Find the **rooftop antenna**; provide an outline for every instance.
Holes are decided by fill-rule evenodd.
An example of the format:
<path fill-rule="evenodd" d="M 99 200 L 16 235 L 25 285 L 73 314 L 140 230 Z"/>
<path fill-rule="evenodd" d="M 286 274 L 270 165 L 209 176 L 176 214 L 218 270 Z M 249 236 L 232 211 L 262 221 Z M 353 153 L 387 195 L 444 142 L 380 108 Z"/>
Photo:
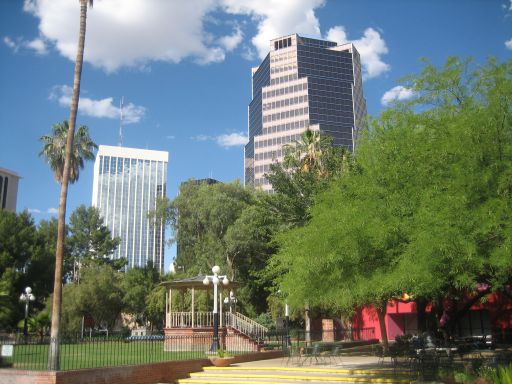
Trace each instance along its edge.
<path fill-rule="evenodd" d="M 123 126 L 123 108 L 124 96 L 122 96 L 120 103 L 120 119 L 119 136 L 119 140 L 118 145 L 122 147 L 123 145 L 123 130 L 122 132 Z"/>

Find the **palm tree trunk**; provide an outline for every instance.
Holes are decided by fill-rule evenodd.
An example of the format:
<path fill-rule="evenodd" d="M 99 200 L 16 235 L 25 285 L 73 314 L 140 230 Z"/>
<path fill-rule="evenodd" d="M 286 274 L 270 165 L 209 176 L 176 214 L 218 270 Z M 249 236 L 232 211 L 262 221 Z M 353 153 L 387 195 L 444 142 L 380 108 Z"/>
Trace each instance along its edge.
<path fill-rule="evenodd" d="M 80 0 L 80 28 L 77 55 L 75 63 L 72 101 L 70 108 L 69 127 L 67 138 L 65 156 L 65 160 L 61 185 L 58 219 L 58 234 L 56 248 L 56 257 L 52 309 L 50 343 L 48 362 L 48 369 L 54 371 L 59 370 L 60 323 L 61 318 L 62 296 L 63 255 L 64 251 L 65 231 L 65 220 L 71 157 L 78 105 L 80 90 L 80 86 L 84 49 L 86 29 L 86 23 L 88 0 Z"/>

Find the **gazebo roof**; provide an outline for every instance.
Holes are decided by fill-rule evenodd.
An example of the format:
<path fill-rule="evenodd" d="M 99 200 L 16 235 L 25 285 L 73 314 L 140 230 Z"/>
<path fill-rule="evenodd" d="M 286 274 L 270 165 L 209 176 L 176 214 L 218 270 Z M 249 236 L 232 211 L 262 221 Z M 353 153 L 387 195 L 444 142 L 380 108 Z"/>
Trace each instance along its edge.
<path fill-rule="evenodd" d="M 203 281 L 206 275 L 196 275 L 198 276 L 181 279 L 177 279 L 160 283 L 168 288 L 187 289 L 193 289 L 191 288 L 202 290 L 206 290 L 211 289 L 211 285 L 204 285 Z M 219 287 L 229 289 L 233 288 L 237 288 L 241 285 L 235 281 L 229 281 L 228 285 L 219 284 Z"/>

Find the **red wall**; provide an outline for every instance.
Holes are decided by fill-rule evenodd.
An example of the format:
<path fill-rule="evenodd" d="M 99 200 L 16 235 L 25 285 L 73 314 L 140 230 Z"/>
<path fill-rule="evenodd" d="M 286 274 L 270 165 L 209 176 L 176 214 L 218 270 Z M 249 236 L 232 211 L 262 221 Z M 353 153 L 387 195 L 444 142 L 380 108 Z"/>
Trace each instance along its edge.
<path fill-rule="evenodd" d="M 492 327 L 502 329 L 512 329 L 512 301 L 506 297 L 498 294 L 492 294 L 487 297 L 485 303 L 478 303 L 472 306 L 470 310 L 480 310 L 484 309 L 488 311 Z M 416 314 L 416 304 L 413 302 L 405 303 L 396 301 L 392 301 L 388 303 L 385 321 L 389 340 L 394 340 L 396 336 L 404 335 L 404 321 L 403 314 Z M 376 339 L 382 340 L 381 332 L 377 314 L 373 306 L 369 306 L 361 309 L 353 316 L 353 327 L 361 328 L 374 327 Z"/>

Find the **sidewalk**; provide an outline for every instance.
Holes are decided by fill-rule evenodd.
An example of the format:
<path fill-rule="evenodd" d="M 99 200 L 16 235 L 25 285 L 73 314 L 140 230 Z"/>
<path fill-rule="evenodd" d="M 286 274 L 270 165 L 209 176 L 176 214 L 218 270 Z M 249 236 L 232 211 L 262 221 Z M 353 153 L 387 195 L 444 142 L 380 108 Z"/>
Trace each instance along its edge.
<path fill-rule="evenodd" d="M 290 361 L 287 357 L 272 359 L 255 361 L 243 363 L 233 364 L 232 367 L 242 367 L 246 368 L 255 367 L 280 367 L 297 368 L 304 367 L 327 368 L 347 368 L 372 369 L 393 367 L 388 359 L 384 364 L 379 364 L 379 358 L 372 356 L 342 356 L 341 361 L 331 362 L 327 359 L 318 362 L 310 359 L 306 360 L 304 364 L 298 364 L 297 359 L 293 358 Z"/>

